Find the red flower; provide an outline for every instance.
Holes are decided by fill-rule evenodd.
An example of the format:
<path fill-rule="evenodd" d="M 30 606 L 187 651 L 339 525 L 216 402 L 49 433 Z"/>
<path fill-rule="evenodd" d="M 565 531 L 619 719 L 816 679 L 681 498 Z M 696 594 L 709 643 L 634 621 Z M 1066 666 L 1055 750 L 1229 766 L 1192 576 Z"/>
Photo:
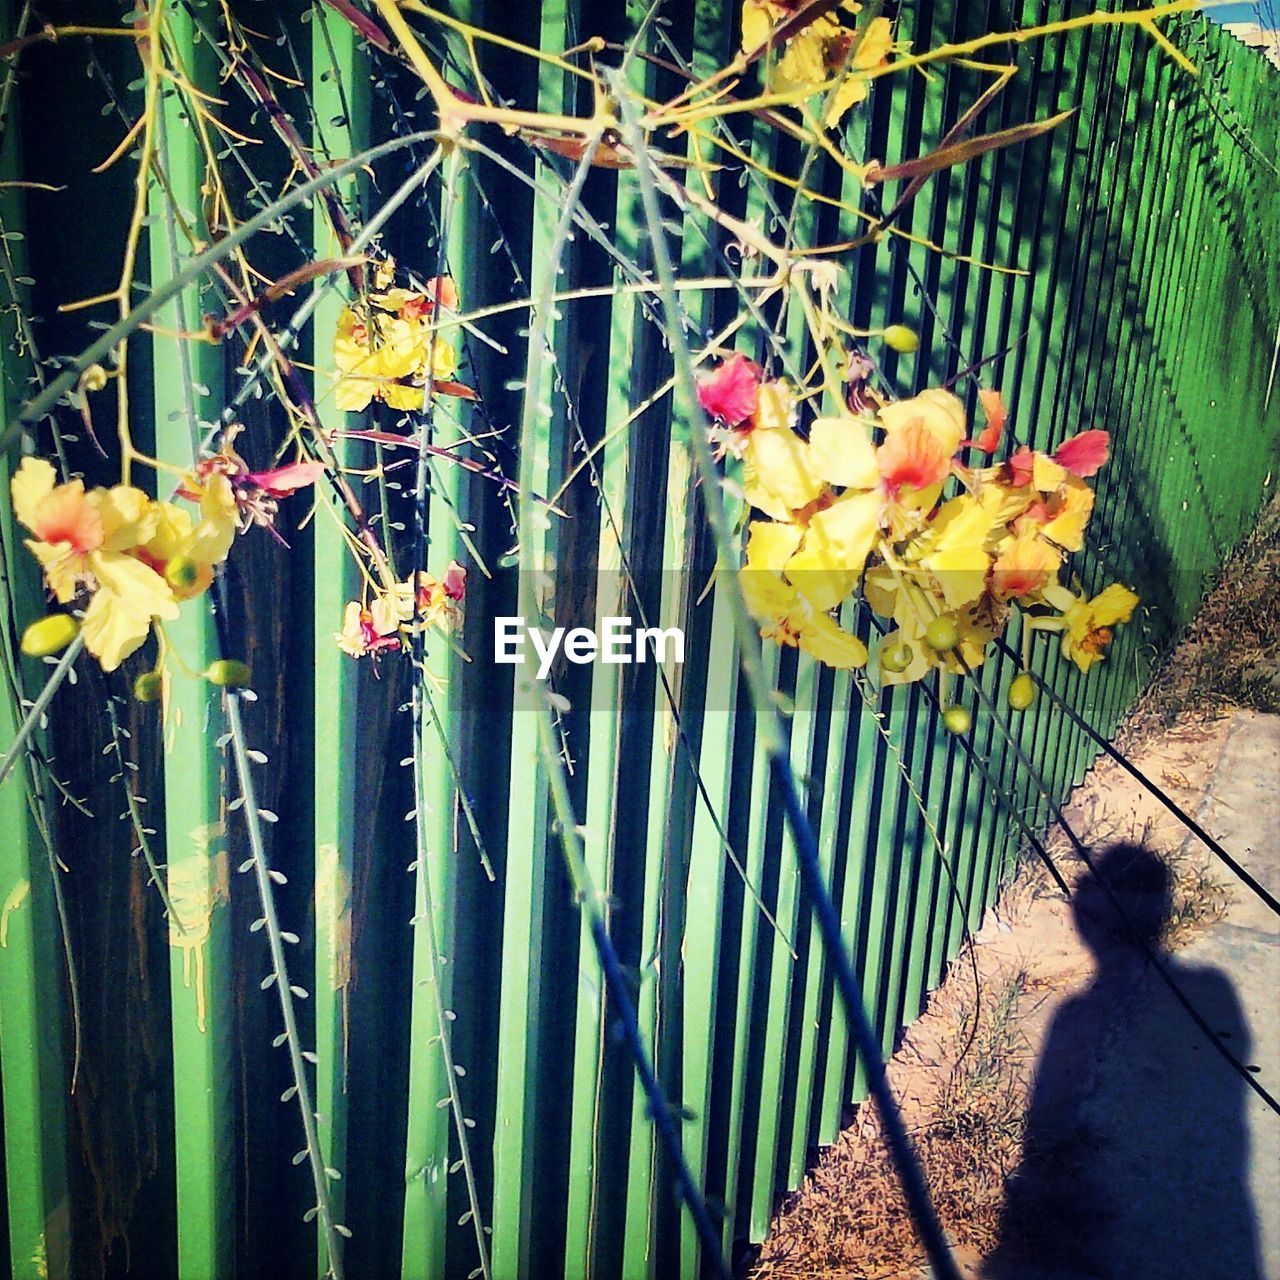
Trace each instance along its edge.
<path fill-rule="evenodd" d="M 1095 429 L 1080 433 L 1064 442 L 1053 454 L 1053 460 L 1068 471 L 1081 478 L 1088 478 L 1097 473 L 1107 461 L 1109 454 L 1109 434 L 1106 430 Z"/>
<path fill-rule="evenodd" d="M 730 427 L 735 427 L 755 415 L 762 370 L 743 355 L 736 353 L 710 375 L 698 383 L 698 399 L 701 406 L 709 415 L 718 418 Z"/>

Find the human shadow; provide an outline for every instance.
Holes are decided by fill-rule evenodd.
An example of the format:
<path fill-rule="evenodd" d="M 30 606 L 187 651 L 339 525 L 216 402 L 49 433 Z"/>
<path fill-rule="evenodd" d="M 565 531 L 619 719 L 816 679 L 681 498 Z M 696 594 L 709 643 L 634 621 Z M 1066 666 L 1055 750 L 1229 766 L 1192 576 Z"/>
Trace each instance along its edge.
<path fill-rule="evenodd" d="M 1257 1224 L 1249 1192 L 1245 1083 L 1177 1005 L 1133 934 L 1156 949 L 1172 902 L 1168 864 L 1140 845 L 1121 842 L 1098 856 L 1099 877 L 1087 876 L 1071 901 L 1077 930 L 1096 958 L 1096 976 L 1087 990 L 1065 1002 L 1053 1018 L 1035 1074 L 1020 1165 L 1008 1180 L 1000 1243 L 985 1265 L 986 1280 L 1261 1280 Z M 1177 962 L 1166 954 L 1161 957 L 1175 981 L 1239 1060 L 1248 1063 L 1249 1036 L 1232 983 L 1217 969 Z M 1133 928 L 1120 923 L 1117 902 Z"/>

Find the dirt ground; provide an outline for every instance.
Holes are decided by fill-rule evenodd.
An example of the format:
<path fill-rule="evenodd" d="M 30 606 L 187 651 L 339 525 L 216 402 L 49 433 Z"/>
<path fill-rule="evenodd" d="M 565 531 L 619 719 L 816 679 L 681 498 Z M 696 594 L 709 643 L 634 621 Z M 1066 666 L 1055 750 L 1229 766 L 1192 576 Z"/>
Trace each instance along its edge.
<path fill-rule="evenodd" d="M 940 1217 L 969 1276 L 1030 1275 L 1025 1265 L 1001 1269 L 999 1258 L 1034 1246 L 1035 1214 L 1013 1214 L 1007 1192 L 1022 1159 L 1035 1073 L 1055 1023 L 1053 1056 L 1062 1057 L 1061 1032 L 1081 1006 L 1081 993 L 1097 993 L 1119 971 L 1103 951 L 1087 946 L 1070 907 L 1034 858 L 1029 858 L 931 999 L 924 1015 L 906 1031 L 888 1072 L 922 1160 Z M 1280 713 L 1280 616 L 1275 597 L 1280 575 L 1280 501 L 1273 501 L 1224 573 L 1195 623 L 1128 718 L 1116 743 L 1143 772 L 1193 815 L 1201 811 L 1211 772 L 1239 718 Z M 921 1276 L 923 1264 L 871 1106 L 863 1106 L 835 1144 L 822 1153 L 801 1189 L 788 1198 L 750 1272 L 751 1280 L 886 1280 Z M 1160 938 L 1174 960 L 1223 918 L 1242 892 L 1230 886 L 1231 877 L 1153 797 L 1114 763 L 1103 759 L 1071 798 L 1067 818 L 1095 851 L 1119 844 L 1155 853 L 1167 865 L 1171 905 Z M 1073 886 L 1083 871 L 1064 836 L 1053 831 L 1046 844 Z M 1135 970 L 1122 981 L 1129 1005 L 1146 982 Z M 1069 1196 L 1090 1171 L 1062 1169 Z M 1105 1274 L 1081 1264 L 1072 1274 Z"/>

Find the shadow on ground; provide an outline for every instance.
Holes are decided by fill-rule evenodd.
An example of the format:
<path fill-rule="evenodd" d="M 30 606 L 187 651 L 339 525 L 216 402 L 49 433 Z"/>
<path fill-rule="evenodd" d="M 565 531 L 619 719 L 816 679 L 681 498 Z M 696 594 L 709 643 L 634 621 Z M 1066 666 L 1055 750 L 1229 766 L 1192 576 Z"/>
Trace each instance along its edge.
<path fill-rule="evenodd" d="M 1119 843 L 1099 857 L 1100 881 L 1087 877 L 1077 887 L 1071 906 L 1077 930 L 1097 960 L 1094 980 L 1056 1011 L 1035 1072 L 1021 1163 L 1009 1182 L 1000 1243 L 983 1273 L 993 1280 L 1262 1280 L 1257 1213 L 1249 1187 L 1250 1143 L 1246 1112 L 1247 1085 L 1188 1019 L 1177 1010 L 1143 948 L 1156 948 L 1170 908 L 1169 864 L 1139 844 Z M 1184 993 L 1238 1058 L 1251 1062 L 1248 1028 L 1233 983 L 1220 969 L 1166 956 L 1162 960 Z"/>

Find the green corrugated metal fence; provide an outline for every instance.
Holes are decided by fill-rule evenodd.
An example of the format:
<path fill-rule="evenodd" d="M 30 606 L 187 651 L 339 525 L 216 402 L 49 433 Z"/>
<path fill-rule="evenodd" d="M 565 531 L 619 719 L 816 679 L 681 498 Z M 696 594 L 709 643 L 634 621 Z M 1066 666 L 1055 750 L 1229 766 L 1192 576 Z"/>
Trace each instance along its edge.
<path fill-rule="evenodd" d="M 433 649 L 417 850 L 407 668 L 356 666 L 331 644 L 355 578 L 326 497 L 282 548 L 263 536 L 239 543 L 226 575 L 231 634 L 252 666 L 257 700 L 245 706 L 283 926 L 300 938 L 290 953 L 319 1126 L 349 1277 L 466 1277 L 479 1263 L 467 1181 L 473 1180 L 497 1278 L 697 1276 L 699 1243 L 677 1199 L 558 849 L 547 775 L 527 694 L 491 664 Z M 1269 392 L 1280 312 L 1277 72 L 1205 19 L 1180 17 L 1166 29 L 1202 72 L 1194 81 L 1134 27 L 1095 27 L 1013 50 L 1022 70 L 981 122 L 985 131 L 1079 107 L 1053 134 L 935 175 L 886 237 L 846 255 L 838 304 L 860 328 L 900 321 L 920 331 L 917 356 L 881 352 L 881 375 L 900 395 L 954 378 L 984 357 L 983 384 L 1002 388 L 1018 438 L 1042 449 L 1093 425 L 1114 439 L 1080 571 L 1090 589 L 1119 577 L 1139 590 L 1145 607 L 1087 679 L 1041 641 L 1032 669 L 1109 735 L 1275 484 L 1280 407 Z M 685 1159 L 723 1218 L 724 1247 L 764 1237 L 777 1202 L 865 1093 L 865 1077 L 799 882 L 721 591 L 706 591 L 715 561 L 685 443 L 690 424 L 661 394 L 672 367 L 655 306 L 636 291 L 560 304 L 538 387 L 521 388 L 528 312 L 505 311 L 465 341 L 465 375 L 483 399 L 436 415 L 434 438 L 512 476 L 523 396 L 543 404 L 534 484 L 566 509 L 539 532 L 555 572 L 546 611 L 565 626 L 619 613 L 688 632 L 685 665 L 572 667 L 557 686 L 570 793 L 660 1083 L 680 1108 Z M 25 764 L 0 789 L 0 1070 L 6 1268 L 14 1277 L 324 1275 L 330 1259 L 311 1207 L 292 1096 L 252 885 L 218 699 L 199 681 L 175 676 L 166 726 L 82 662 L 34 742 L 90 820 Z M 768 645 L 764 664 L 788 708 L 789 749 L 865 1000 L 886 1056 L 991 903 L 1022 841 L 1088 768 L 1095 748 L 1042 698 L 1025 716 L 996 720 L 961 686 L 975 719 L 969 750 L 942 729 L 925 689 L 885 690 Z M 88 346 L 94 312 L 59 314 L 59 304 L 110 288 L 130 193 L 126 171 L 90 175 L 140 109 L 132 42 L 70 39 L 29 49 L 6 91 L 3 174 L 69 191 L 2 190 L 6 423 L 50 371 L 39 358 Z M 270 62 L 298 144 L 294 152 L 211 42 L 219 5 L 169 3 L 170 43 L 185 70 L 261 148 L 221 144 L 250 212 L 292 175 L 426 125 L 414 83 L 328 6 L 232 4 Z M 470 308 L 533 296 L 544 284 L 571 166 L 486 134 L 451 184 L 439 173 L 388 222 L 384 245 L 424 278 L 443 260 Z M 183 465 L 245 384 L 242 350 L 174 340 L 223 303 L 212 282 L 184 290 L 135 349 L 134 433 L 160 457 Z M 426 568 L 464 560 L 471 574 L 461 652 L 488 653 L 493 617 L 517 612 L 510 496 L 490 479 L 439 461 L 430 471 Z M 937 141 L 986 83 L 972 67 L 887 77 L 848 127 L 852 152 L 894 163 Z M 209 213 L 196 125 L 168 94 L 144 247 L 152 287 L 182 271 Z M 591 174 L 560 287 L 621 284 L 654 265 L 634 174 Z M 454 16 L 546 51 L 630 36 L 648 8 L 637 2 L 457 0 Z M 695 0 L 649 33 L 654 61 L 631 64 L 632 88 L 654 99 L 679 90 L 673 61 L 707 74 L 737 47 L 736 16 L 716 0 Z M 904 3 L 898 31 L 917 48 L 1087 11 L 1055 0 Z M 48 669 L 14 653 L 17 626 L 35 611 L 38 587 L 6 506 L 2 564 L 9 609 L 0 747 Z M 358 495 L 405 570 L 413 531 L 411 468 L 372 472 L 393 450 L 338 440 Z M 589 111 L 588 86 L 499 44 L 482 46 L 484 73 L 506 95 L 549 111 Z M 250 259 L 268 277 L 342 250 L 320 201 L 251 242 Z M 790 213 L 789 188 L 727 168 L 711 176 L 723 208 L 772 230 Z M 810 181 L 836 203 L 801 208 L 801 241 L 836 242 L 862 229 L 835 205 L 863 199 L 853 179 L 819 163 Z M 420 145 L 335 188 L 356 229 L 428 154 Z M 720 275 L 725 235 L 689 210 L 675 232 L 682 275 Z M 54 874 L 65 891 L 83 1017 L 78 1080 L 54 895 Z M 795 173 L 797 146 L 748 116 L 733 136 L 773 172 Z M 283 429 L 271 397 L 249 394 L 236 412 L 248 456 Z M 196 670 L 217 650 L 213 620 L 190 605 L 170 635 Z M 324 368 L 341 301 L 323 284 L 301 355 Z M 742 303 L 730 290 L 686 296 L 692 323 L 707 336 L 732 321 Z M 178 919 L 168 922 L 139 857 L 139 824 L 165 867 Z M 64 420 L 72 467 L 109 484 L 112 467 Z M 995 652 L 977 678 L 1001 708 L 1014 665 Z M 806 334 L 793 309 L 780 339 L 804 366 Z M 115 6 L 85 1 L 85 24 L 119 24 Z M 312 383 L 326 428 L 340 426 L 319 374 Z M 465 65 L 462 42 L 439 39 L 437 52 Z M 845 620 L 876 645 L 865 610 Z"/>

